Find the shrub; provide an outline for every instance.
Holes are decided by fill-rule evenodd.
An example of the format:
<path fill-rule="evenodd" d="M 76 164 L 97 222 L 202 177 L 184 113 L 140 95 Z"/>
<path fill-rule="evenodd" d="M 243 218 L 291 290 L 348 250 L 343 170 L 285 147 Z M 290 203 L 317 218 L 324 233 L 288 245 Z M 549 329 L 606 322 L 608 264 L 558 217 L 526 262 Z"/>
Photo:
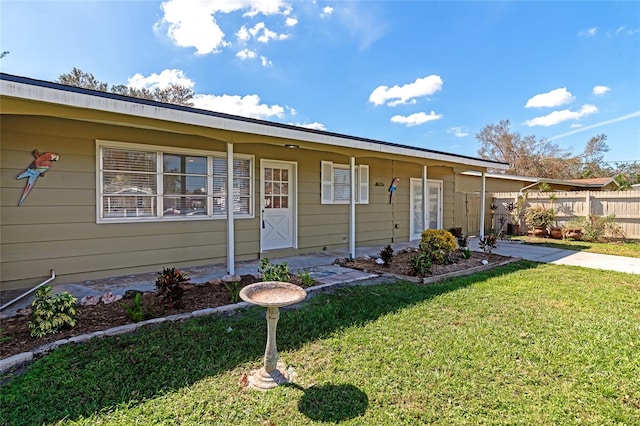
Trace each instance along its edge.
<path fill-rule="evenodd" d="M 582 240 L 593 242 L 604 241 L 609 237 L 619 239 L 625 239 L 625 234 L 620 225 L 615 222 L 615 215 L 602 216 L 590 215 L 589 216 L 580 218 L 571 222 L 570 227 L 582 228 Z"/>
<path fill-rule="evenodd" d="M 428 255 L 431 261 L 441 264 L 445 262 L 449 255 L 457 249 L 457 244 L 453 235 L 449 232 L 445 230 L 438 230 L 428 229 L 422 232 L 420 246 L 420 250 Z"/>
<path fill-rule="evenodd" d="M 491 254 L 493 249 L 497 248 L 497 237 L 493 234 L 489 234 L 479 240 L 479 247 L 486 253 Z"/>
<path fill-rule="evenodd" d="M 159 276 L 156 281 L 156 286 L 158 290 L 158 294 L 163 297 L 163 302 L 167 304 L 172 308 L 179 307 L 184 293 L 182 285 L 190 280 L 187 275 L 174 268 L 164 268 L 162 272 L 158 272 Z"/>
<path fill-rule="evenodd" d="M 379 254 L 384 263 L 384 265 L 388 265 L 392 262 L 394 254 L 394 251 L 390 244 L 388 245 L 380 251 Z"/>
<path fill-rule="evenodd" d="M 465 237 L 461 227 L 457 227 L 459 228 L 453 228 L 448 231 L 456 238 L 459 248 L 463 248 L 468 247 L 469 238 L 466 235 Z"/>
<path fill-rule="evenodd" d="M 239 282 L 235 281 L 231 282 L 233 283 L 225 283 L 224 285 L 226 289 L 230 292 L 231 303 L 237 303 L 239 300 L 240 289 L 239 286 Z"/>
<path fill-rule="evenodd" d="M 36 291 L 32 305 L 32 312 L 29 324 L 30 333 L 32 337 L 41 337 L 49 334 L 53 334 L 57 333 L 66 327 L 73 327 L 76 323 L 76 307 L 77 299 L 67 291 L 55 295 L 51 295 L 52 289 L 51 285 L 45 285 Z"/>
<path fill-rule="evenodd" d="M 410 257 L 409 262 L 410 273 L 415 276 L 419 276 L 424 277 L 430 270 L 431 264 L 431 260 L 426 252 L 422 252 L 417 254 Z"/>
<path fill-rule="evenodd" d="M 462 250 L 461 251 L 461 256 L 465 259 L 469 259 L 472 255 L 472 254 L 471 250 L 467 247 Z"/>
<path fill-rule="evenodd" d="M 310 272 L 304 271 L 300 271 L 299 270 L 298 275 L 301 280 L 302 284 L 305 286 L 309 286 L 313 285 L 314 281 L 314 280 L 309 273 Z"/>
<path fill-rule="evenodd" d="M 275 281 L 288 282 L 289 278 L 290 271 L 288 266 L 286 262 L 282 262 L 281 264 L 271 264 L 267 257 L 260 259 L 259 267 L 259 271 L 262 275 L 262 281 Z"/>
<path fill-rule="evenodd" d="M 554 222 L 555 218 L 555 213 L 554 209 L 549 209 L 543 206 L 537 206 L 528 208 L 525 213 L 525 220 L 526 224 L 532 227 L 537 228 L 548 228 Z"/>
<path fill-rule="evenodd" d="M 137 292 L 135 295 L 133 300 L 133 304 L 129 306 L 129 305 L 124 304 L 120 305 L 125 309 L 128 317 L 135 322 L 141 322 L 144 318 L 144 312 L 141 301 L 142 293 Z"/>

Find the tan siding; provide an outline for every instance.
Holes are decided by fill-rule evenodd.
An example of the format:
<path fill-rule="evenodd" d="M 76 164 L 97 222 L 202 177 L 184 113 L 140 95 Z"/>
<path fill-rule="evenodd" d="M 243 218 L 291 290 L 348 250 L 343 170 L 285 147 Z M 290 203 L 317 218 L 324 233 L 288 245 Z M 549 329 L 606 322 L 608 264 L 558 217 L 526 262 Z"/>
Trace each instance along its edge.
<path fill-rule="evenodd" d="M 102 140 L 225 152 L 227 143 L 205 137 L 52 118 L 3 115 L 0 163 L 0 276 L 4 288 L 14 288 L 39 282 L 54 268 L 60 282 L 142 272 L 156 272 L 164 266 L 182 267 L 226 262 L 226 220 L 169 221 L 96 224 L 96 139 Z M 260 160 L 295 161 L 297 165 L 298 248 L 287 251 L 305 253 L 347 247 L 349 235 L 349 205 L 320 205 L 320 161 L 325 160 L 341 164 L 349 164 L 348 155 L 302 149 L 294 150 L 281 146 L 252 143 L 245 134 L 237 138 L 250 143 L 234 143 L 234 152 L 254 155 L 255 218 L 235 220 L 235 256 L 237 261 L 267 256 L 271 253 L 260 253 Z M 396 241 L 407 241 L 409 232 L 409 178 L 421 176 L 422 166 L 416 163 L 380 158 L 360 157 L 355 152 L 357 164 L 367 164 L 370 168 L 369 204 L 356 205 L 356 245 L 380 245 Z M 15 178 L 33 161 L 32 149 L 59 153 L 61 159 L 39 180 L 22 207 L 16 206 L 26 182 Z M 449 167 L 429 167 L 429 179 L 439 179 L 444 181 L 444 224 L 452 223 L 454 179 Z M 401 179 L 391 204 L 388 188 L 394 176 Z M 202 134 L 217 135 L 223 132 L 203 131 Z M 350 152 L 345 147 L 336 150 Z"/>

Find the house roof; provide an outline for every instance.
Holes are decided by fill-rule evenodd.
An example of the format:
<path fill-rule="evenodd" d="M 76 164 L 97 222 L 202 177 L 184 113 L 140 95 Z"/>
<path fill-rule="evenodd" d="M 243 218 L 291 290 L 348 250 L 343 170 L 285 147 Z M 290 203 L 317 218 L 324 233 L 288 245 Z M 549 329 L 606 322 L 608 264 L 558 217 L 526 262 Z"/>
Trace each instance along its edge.
<path fill-rule="evenodd" d="M 619 186 L 614 177 L 582 179 L 567 179 L 567 180 L 543 178 L 524 176 L 510 175 L 495 173 L 486 173 L 484 177 L 505 180 L 512 180 L 532 183 L 525 188 L 534 187 L 537 184 L 543 183 L 561 185 L 566 185 L 585 188 L 600 188 L 613 183 L 617 186 Z M 462 172 L 463 175 L 476 176 L 480 176 L 480 172 L 474 171 Z"/>
<path fill-rule="evenodd" d="M 566 182 L 579 183 L 591 185 L 605 186 L 613 182 L 617 183 L 615 180 L 615 177 L 606 177 L 602 178 L 598 178 L 578 179 L 570 179 Z"/>
<path fill-rule="evenodd" d="M 499 162 L 423 148 L 343 134 L 250 118 L 184 106 L 131 97 L 113 93 L 98 91 L 2 73 L 0 73 L 0 95 L 4 98 L 12 98 L 71 107 L 109 112 L 185 124 L 240 132 L 271 137 L 372 151 L 384 154 L 390 154 L 455 163 L 467 166 L 480 168 L 507 169 L 508 163 Z M 8 112 L 3 108 L 3 114 Z"/>

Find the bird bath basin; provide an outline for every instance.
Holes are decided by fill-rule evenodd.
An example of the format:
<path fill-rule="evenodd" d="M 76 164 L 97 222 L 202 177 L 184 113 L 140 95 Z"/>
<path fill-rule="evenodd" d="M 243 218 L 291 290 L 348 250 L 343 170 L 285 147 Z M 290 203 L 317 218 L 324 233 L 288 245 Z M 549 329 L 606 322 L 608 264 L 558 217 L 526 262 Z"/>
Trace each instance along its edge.
<path fill-rule="evenodd" d="M 266 281 L 245 286 L 238 295 L 245 301 L 267 308 L 266 318 L 267 322 L 267 340 L 264 359 L 264 366 L 250 373 L 248 377 L 248 383 L 251 387 L 262 390 L 272 389 L 280 384 L 289 382 L 289 375 L 284 364 L 278 362 L 276 339 L 276 330 L 279 317 L 279 307 L 298 303 L 306 298 L 306 291 L 300 287 L 291 283 L 276 281 Z"/>

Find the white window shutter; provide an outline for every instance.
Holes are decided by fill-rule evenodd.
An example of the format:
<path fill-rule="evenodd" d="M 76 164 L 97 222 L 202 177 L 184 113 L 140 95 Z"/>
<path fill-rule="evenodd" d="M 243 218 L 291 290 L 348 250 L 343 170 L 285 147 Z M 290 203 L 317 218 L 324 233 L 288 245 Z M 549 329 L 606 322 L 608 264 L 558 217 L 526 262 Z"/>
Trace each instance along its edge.
<path fill-rule="evenodd" d="M 333 194 L 333 166 L 332 162 L 326 161 L 321 161 L 321 204 L 331 204 L 333 199 L 332 192 Z"/>
<path fill-rule="evenodd" d="M 369 190 L 369 165 L 358 165 L 359 189 L 359 199 L 357 200 L 359 204 L 368 204 L 369 202 L 368 198 Z"/>

